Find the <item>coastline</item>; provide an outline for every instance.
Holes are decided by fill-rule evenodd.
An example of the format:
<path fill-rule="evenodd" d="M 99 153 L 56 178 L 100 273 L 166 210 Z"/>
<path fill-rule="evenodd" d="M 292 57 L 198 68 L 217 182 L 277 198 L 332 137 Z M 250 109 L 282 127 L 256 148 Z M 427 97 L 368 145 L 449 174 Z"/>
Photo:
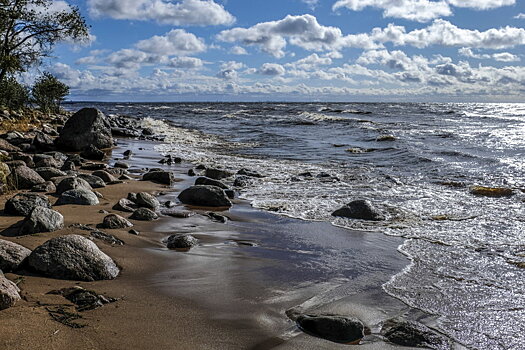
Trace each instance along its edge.
<path fill-rule="evenodd" d="M 96 240 L 97 245 L 117 262 L 122 270 L 117 280 L 82 283 L 44 278 L 27 274 L 20 285 L 24 299 L 14 307 L 0 312 L 0 323 L 6 331 L 0 338 L 0 344 L 9 349 L 42 348 L 69 348 L 73 345 L 85 349 L 155 348 L 162 349 L 229 348 L 268 349 L 314 348 L 318 349 L 348 347 L 303 334 L 285 314 L 303 311 L 316 311 L 357 316 L 367 323 L 373 325 L 404 312 L 410 312 L 408 307 L 382 291 L 381 286 L 391 275 L 409 263 L 396 249 L 403 240 L 374 233 L 353 232 L 326 224 L 285 218 L 253 208 L 245 201 L 237 200 L 234 207 L 226 214 L 230 219 L 226 225 L 214 222 L 201 214 L 185 219 L 163 217 L 152 223 L 134 222 L 140 236 L 132 236 L 124 230 L 107 230 L 127 243 L 123 246 L 111 246 Z M 381 260 L 380 266 L 388 271 L 376 276 L 366 275 L 364 266 L 354 268 L 356 275 L 352 279 L 320 282 L 303 276 L 290 259 L 282 232 L 298 232 L 310 232 L 312 239 L 319 232 L 333 234 L 350 246 L 357 245 L 356 265 L 366 256 Z M 193 183 L 193 178 L 184 175 L 191 164 L 183 164 L 167 168 L 182 180 L 171 189 L 148 182 L 131 180 L 124 184 L 111 185 L 100 190 L 104 197 L 100 205 L 89 207 L 89 212 L 74 206 L 56 207 L 66 217 L 65 230 L 16 238 L 7 238 L 32 249 L 50 238 L 68 233 L 87 234 L 81 230 L 68 228 L 69 224 L 80 223 L 95 226 L 106 216 L 98 210 L 114 212 L 111 208 L 116 201 L 131 192 L 165 192 L 160 201 L 173 199 L 179 190 Z M 64 298 L 44 294 L 53 289 L 68 287 L 77 284 L 111 297 L 120 298 L 117 302 L 83 314 L 87 327 L 79 329 L 70 329 L 53 321 L 39 303 L 64 303 Z M 120 139 L 120 145 L 112 152 L 112 158 L 120 158 L 123 151 L 134 148 L 135 154 L 130 161 L 134 169 L 157 167 L 158 156 L 153 149 L 155 143 Z M 171 232 L 195 232 L 203 244 L 187 253 L 167 250 L 162 242 Z M 363 348 L 395 348 L 372 336 L 364 340 Z M 2 229 L 21 219 L 10 217 L 2 222 Z M 340 286 L 349 283 L 359 285 L 350 293 L 353 287 L 342 292 Z M 6 274 L 12 280 L 18 275 Z M 28 331 L 27 322 L 34 326 Z M 370 263 L 364 258 L 363 265 Z M 5 194 L 0 205 L 6 200 Z"/>

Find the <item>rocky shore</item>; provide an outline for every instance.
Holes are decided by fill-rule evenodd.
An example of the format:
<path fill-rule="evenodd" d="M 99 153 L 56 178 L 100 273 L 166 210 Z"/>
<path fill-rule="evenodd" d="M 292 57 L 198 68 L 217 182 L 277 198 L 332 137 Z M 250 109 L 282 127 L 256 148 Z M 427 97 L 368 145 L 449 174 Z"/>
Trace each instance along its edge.
<path fill-rule="evenodd" d="M 107 116 L 94 108 L 85 108 L 71 115 L 40 116 L 39 124 L 21 131 L 13 130 L 0 134 L 0 205 L 3 209 L 0 227 L 0 326 L 8 332 L 0 336 L 0 346 L 10 349 L 42 348 L 71 348 L 72 343 L 79 348 L 107 349 L 184 348 L 233 348 L 250 343 L 251 334 L 230 334 L 231 328 L 211 322 L 212 317 L 190 302 L 151 295 L 151 288 L 144 289 L 136 286 L 146 280 L 141 275 L 157 270 L 163 259 L 146 254 L 148 249 L 171 249 L 181 253 L 189 251 L 202 243 L 198 235 L 182 231 L 168 235 L 155 233 L 155 224 L 161 221 L 184 221 L 196 214 L 211 222 L 223 225 L 231 219 L 225 211 L 242 203 L 236 197 L 236 190 L 265 175 L 248 169 L 220 169 L 185 163 L 179 155 L 157 156 L 158 167 L 134 165 L 134 150 L 121 149 L 115 154 L 116 138 L 128 138 L 151 142 L 162 141 L 162 137 L 141 126 L 140 120 L 121 116 Z M 295 308 L 282 315 L 283 321 L 307 337 L 287 342 L 278 338 L 253 348 L 337 348 L 343 344 L 362 344 L 363 348 L 427 347 L 435 349 L 452 349 L 452 342 L 438 332 L 420 323 L 400 317 L 385 317 L 377 324 L 371 325 L 355 316 L 332 312 L 312 312 Z M 365 220 L 382 220 L 382 214 L 367 201 L 356 200 L 336 211 L 332 215 Z M 173 336 L 160 337 L 174 330 L 187 338 L 178 345 L 173 345 Z M 112 331 L 121 337 L 131 329 L 137 333 L 119 341 L 111 338 Z M 41 324 L 21 328 L 24 317 Z M 231 343 L 213 343 L 220 336 L 232 338 Z M 196 340 L 192 335 L 207 331 L 207 339 Z M 165 193 L 172 193 L 176 200 L 162 200 Z M 168 168 L 177 164 L 178 174 Z M 316 340 L 307 345 L 309 336 Z M 148 302 L 134 302 L 146 297 Z"/>

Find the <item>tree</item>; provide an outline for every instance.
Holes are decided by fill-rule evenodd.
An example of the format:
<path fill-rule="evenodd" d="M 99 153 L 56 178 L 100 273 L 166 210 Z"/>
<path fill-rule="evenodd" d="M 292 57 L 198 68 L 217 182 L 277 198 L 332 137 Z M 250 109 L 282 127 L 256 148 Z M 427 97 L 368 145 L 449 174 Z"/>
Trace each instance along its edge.
<path fill-rule="evenodd" d="M 37 79 L 32 89 L 32 94 L 34 102 L 38 105 L 43 112 L 47 112 L 58 113 L 60 109 L 60 104 L 69 93 L 69 87 L 60 81 L 50 73 L 46 72 Z"/>
<path fill-rule="evenodd" d="M 29 99 L 29 93 L 28 88 L 17 82 L 13 77 L 9 77 L 0 82 L 0 106 L 15 110 L 24 107 L 28 103 Z"/>
<path fill-rule="evenodd" d="M 61 2 L 55 2 L 51 0 L 0 0 L 0 83 L 8 73 L 14 73 L 26 70 L 30 66 L 41 62 L 42 58 L 49 56 L 54 45 L 58 42 L 67 40 L 78 41 L 87 40 L 89 36 L 87 26 L 77 7 L 66 6 Z"/>

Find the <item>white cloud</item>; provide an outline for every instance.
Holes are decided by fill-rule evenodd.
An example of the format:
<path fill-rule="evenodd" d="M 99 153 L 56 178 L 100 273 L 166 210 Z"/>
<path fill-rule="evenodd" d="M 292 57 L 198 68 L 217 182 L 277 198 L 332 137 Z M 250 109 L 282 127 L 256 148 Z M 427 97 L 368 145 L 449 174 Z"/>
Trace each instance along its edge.
<path fill-rule="evenodd" d="M 218 25 L 229 25 L 235 23 L 235 18 L 221 5 L 216 3 L 212 0 L 183 0 L 176 3 L 166 0 L 88 0 L 90 14 L 96 17 L 109 17 L 117 19 L 140 20 L 153 20 L 163 24 L 182 26 L 197 25 L 195 26 Z"/>
<path fill-rule="evenodd" d="M 177 57 L 170 60 L 169 61 L 168 66 L 173 68 L 194 69 L 199 68 L 203 66 L 203 63 L 201 59 L 193 57 Z"/>
<path fill-rule="evenodd" d="M 446 0 L 452 5 L 458 7 L 471 8 L 479 10 L 486 10 L 505 6 L 514 5 L 516 2 L 516 0 Z"/>
<path fill-rule="evenodd" d="M 513 17 L 515 19 L 525 19 L 525 13 L 519 13 L 519 14 Z"/>
<path fill-rule="evenodd" d="M 193 34 L 181 29 L 174 29 L 162 36 L 157 35 L 145 40 L 139 41 L 135 46 L 139 49 L 146 52 L 163 55 L 187 55 L 202 52 L 207 49 L 206 45 L 203 40 L 197 37 Z"/>
<path fill-rule="evenodd" d="M 248 52 L 243 47 L 239 46 L 235 46 L 231 48 L 230 53 L 236 55 L 248 55 Z"/>
<path fill-rule="evenodd" d="M 468 48 L 462 48 L 458 50 L 459 54 L 463 56 L 478 59 L 493 59 L 497 61 L 504 62 L 517 62 L 521 60 L 518 56 L 511 53 L 505 52 L 490 54 L 480 54 L 474 53 L 472 49 Z"/>
<path fill-rule="evenodd" d="M 166 62 L 166 57 L 161 55 L 148 54 L 148 53 L 137 50 L 131 49 L 122 49 L 111 54 L 106 58 L 106 62 L 115 67 L 120 68 L 126 69 L 135 70 L 139 69 L 143 64 L 155 64 L 162 63 Z"/>
<path fill-rule="evenodd" d="M 521 61 L 520 57 L 517 56 L 513 54 L 507 52 L 504 52 L 500 53 L 496 53 L 491 56 L 497 61 L 504 62 L 516 62 Z"/>
<path fill-rule="evenodd" d="M 286 70 L 285 69 L 282 65 L 273 63 L 264 63 L 259 69 L 257 72 L 262 75 L 275 76 L 279 76 L 285 74 Z"/>
<path fill-rule="evenodd" d="M 328 57 L 321 57 L 315 53 L 311 55 L 304 58 L 291 63 L 286 64 L 286 67 L 291 67 L 295 69 L 310 70 L 314 69 L 319 66 L 328 65 L 332 65 L 332 59 Z"/>
<path fill-rule="evenodd" d="M 223 62 L 221 65 L 221 69 L 225 69 L 238 70 L 245 68 L 246 66 L 244 63 L 235 61 L 230 61 L 226 62 Z"/>

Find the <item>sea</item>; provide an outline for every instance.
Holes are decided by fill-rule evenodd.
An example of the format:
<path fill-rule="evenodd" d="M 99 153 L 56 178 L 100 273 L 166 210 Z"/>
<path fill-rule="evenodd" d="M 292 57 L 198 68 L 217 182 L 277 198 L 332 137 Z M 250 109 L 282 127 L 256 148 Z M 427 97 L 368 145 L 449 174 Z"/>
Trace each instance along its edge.
<path fill-rule="evenodd" d="M 407 257 L 407 266 L 382 286 L 384 291 L 412 307 L 437 316 L 440 330 L 469 349 L 525 349 L 525 104 L 455 103 L 76 103 L 67 105 L 70 110 L 93 105 L 108 114 L 128 115 L 142 118 L 142 123 L 166 138 L 156 147 L 159 153 L 177 155 L 190 162 L 233 169 L 247 168 L 265 175 L 240 192 L 255 207 L 285 216 L 311 221 L 325 221 L 337 226 L 370 234 L 402 237 L 404 243 L 397 249 Z M 366 199 L 384 213 L 386 220 L 377 222 L 338 218 L 331 215 L 334 210 L 355 199 Z M 504 197 L 477 196 L 470 190 L 475 186 L 510 188 L 514 194 Z"/>

